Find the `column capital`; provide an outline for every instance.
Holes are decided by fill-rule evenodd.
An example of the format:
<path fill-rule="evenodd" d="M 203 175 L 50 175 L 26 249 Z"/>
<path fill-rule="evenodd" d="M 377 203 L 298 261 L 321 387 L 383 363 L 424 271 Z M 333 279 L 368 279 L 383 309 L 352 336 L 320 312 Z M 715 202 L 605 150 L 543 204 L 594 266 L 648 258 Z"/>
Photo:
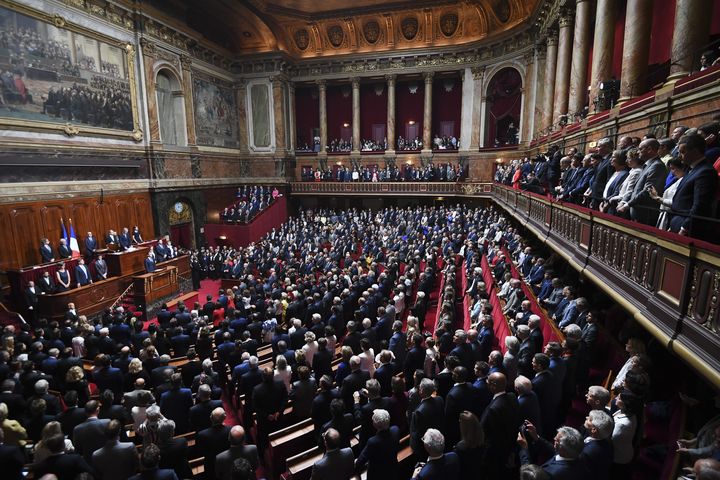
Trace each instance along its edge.
<path fill-rule="evenodd" d="M 524 54 L 523 57 L 524 62 L 525 66 L 528 66 L 534 63 L 535 59 L 534 51 L 531 51 Z"/>
<path fill-rule="evenodd" d="M 247 79 L 241 77 L 234 82 L 233 87 L 238 90 L 242 90 L 246 89 L 247 85 Z"/>
<path fill-rule="evenodd" d="M 560 11 L 558 23 L 560 28 L 565 28 L 573 26 L 574 19 L 573 10 L 568 8 L 564 8 Z"/>
<path fill-rule="evenodd" d="M 359 88 L 360 80 L 360 78 L 358 77 L 352 77 L 350 78 L 351 84 L 353 89 Z"/>
<path fill-rule="evenodd" d="M 324 90 L 327 88 L 327 81 L 324 79 L 319 79 L 315 81 L 315 82 L 319 89 Z"/>
<path fill-rule="evenodd" d="M 428 84 L 432 83 L 435 72 L 425 72 L 423 75 L 425 83 Z"/>
<path fill-rule="evenodd" d="M 555 30 L 549 30 L 548 33 L 547 40 L 546 38 L 546 43 L 548 47 L 553 46 L 557 46 L 558 44 L 558 37 Z"/>
<path fill-rule="evenodd" d="M 142 50 L 143 54 L 149 56 L 155 56 L 156 52 L 157 52 L 157 48 L 155 44 L 146 38 L 142 38 L 140 39 L 140 43 Z"/>
<path fill-rule="evenodd" d="M 387 81 L 389 85 L 394 85 L 397 78 L 397 75 L 395 74 L 386 74 L 384 77 L 386 81 Z"/>
<path fill-rule="evenodd" d="M 485 72 L 485 68 L 484 66 L 482 67 L 471 67 L 471 71 L 474 80 L 482 80 L 484 76 Z"/>
<path fill-rule="evenodd" d="M 283 85 L 288 79 L 286 75 L 282 74 L 278 74 L 278 75 L 271 76 L 269 79 L 272 84 L 273 88 L 279 87 Z"/>
<path fill-rule="evenodd" d="M 181 65 L 184 70 L 189 70 L 191 67 L 192 63 L 192 59 L 189 55 L 183 54 L 180 57 L 180 61 Z"/>

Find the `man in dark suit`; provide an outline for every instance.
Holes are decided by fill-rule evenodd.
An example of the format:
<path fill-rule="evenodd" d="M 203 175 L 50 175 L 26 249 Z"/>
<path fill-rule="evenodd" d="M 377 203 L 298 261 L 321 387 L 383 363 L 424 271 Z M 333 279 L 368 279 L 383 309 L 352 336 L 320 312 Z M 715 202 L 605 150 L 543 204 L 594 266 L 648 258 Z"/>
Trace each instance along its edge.
<path fill-rule="evenodd" d="M 389 400 L 380 396 L 381 392 L 379 382 L 374 379 L 366 380 L 365 388 L 360 392 L 353 393 L 354 401 L 354 410 L 355 422 L 361 426 L 360 437 L 360 449 L 364 448 L 368 440 L 374 432 L 372 421 L 373 412 L 377 409 L 389 409 Z M 361 394 L 367 397 L 367 403 L 361 405 L 360 401 Z"/>
<path fill-rule="evenodd" d="M 107 279 L 108 273 L 108 269 L 107 264 L 104 259 L 102 254 L 99 254 L 95 260 L 94 264 L 96 275 L 97 280 L 102 280 Z"/>
<path fill-rule="evenodd" d="M 336 430 L 330 427 L 323 435 L 326 451 L 325 455 L 313 465 L 311 480 L 350 480 L 354 472 L 354 457 L 351 448 L 340 448 L 341 442 L 340 433 Z"/>
<path fill-rule="evenodd" d="M 8 408 L 8 418 L 18 420 L 24 417 L 26 412 L 27 404 L 23 396 L 18 393 L 14 393 L 16 386 L 14 379 L 6 379 L 2 381 L 0 396 L 0 403 L 5 403 Z"/>
<path fill-rule="evenodd" d="M 412 478 L 416 480 L 459 480 L 460 476 L 460 463 L 458 455 L 454 452 L 443 453 L 445 448 L 445 442 L 443 434 L 439 430 L 434 429 L 428 429 L 422 438 L 424 450 L 427 452 L 427 462 L 418 466 L 415 471 Z"/>
<path fill-rule="evenodd" d="M 613 143 L 610 138 L 606 137 L 598 141 L 598 153 L 603 159 L 596 168 L 595 174 L 590 184 L 591 194 L 590 205 L 592 209 L 597 209 L 603 197 L 604 190 L 609 179 L 612 174 L 613 169 L 611 162 L 613 147 Z"/>
<path fill-rule="evenodd" d="M 537 396 L 533 390 L 531 381 L 526 377 L 522 376 L 518 376 L 514 382 L 515 391 L 517 395 L 518 402 L 522 419 L 531 422 L 536 428 L 539 434 L 542 435 L 541 422 L 542 415 L 539 402 Z"/>
<path fill-rule="evenodd" d="M 118 239 L 118 244 L 122 250 L 128 250 L 132 244 L 132 240 L 128 227 L 124 227 Z"/>
<path fill-rule="evenodd" d="M 87 473 L 94 475 L 95 473 L 86 460 L 78 453 L 65 453 L 65 437 L 61 434 L 56 434 L 43 442 L 51 454 L 42 461 L 33 465 L 33 473 L 35 478 L 40 478 L 47 474 L 53 474 L 60 479 L 65 479 L 76 478 L 82 473 Z"/>
<path fill-rule="evenodd" d="M 679 148 L 682 161 L 689 169 L 680 182 L 673 197 L 672 208 L 674 213 L 670 221 L 670 231 L 711 242 L 717 237 L 714 223 L 703 219 L 691 217 L 696 216 L 712 217 L 712 205 L 718 188 L 718 175 L 713 166 L 703 155 L 706 147 L 704 138 L 700 135 L 695 134 L 682 137 L 679 143 Z"/>
<path fill-rule="evenodd" d="M 110 356 L 104 354 L 95 360 L 96 366 L 92 376 L 93 381 L 97 386 L 100 392 L 106 389 L 112 390 L 116 398 L 122 398 L 123 390 L 123 379 L 121 370 L 111 366 L 111 361 Z M 103 328 L 101 331 L 101 341 L 103 337 L 109 340 L 107 329 Z"/>
<path fill-rule="evenodd" d="M 224 409 L 220 408 L 215 408 L 212 412 L 210 418 L 211 426 L 204 430 L 198 432 L 196 436 L 196 443 L 197 453 L 204 457 L 204 478 L 208 480 L 215 480 L 215 464 L 216 456 L 230 447 L 229 437 L 230 433 L 230 427 L 224 425 L 226 415 Z"/>
<path fill-rule="evenodd" d="M 41 252 L 42 263 L 51 262 L 55 260 L 53 250 L 49 240 L 50 239 L 44 238 L 41 241 L 40 254 Z"/>
<path fill-rule="evenodd" d="M 171 377 L 171 389 L 163 393 L 159 403 L 162 413 L 165 417 L 174 421 L 176 428 L 176 433 L 181 434 L 185 433 L 189 431 L 189 413 L 193 403 L 191 389 L 182 387 L 182 377 L 180 373 L 173 373 Z"/>
<path fill-rule="evenodd" d="M 123 425 L 117 420 L 111 420 L 106 427 L 105 433 L 107 440 L 103 447 L 95 451 L 92 455 L 92 465 L 104 480 L 123 480 L 133 475 L 137 470 L 139 465 L 137 451 L 135 445 L 130 442 L 119 442 L 120 434 Z"/>
<path fill-rule="evenodd" d="M 38 297 L 40 293 L 39 289 L 35 285 L 35 281 L 29 281 L 25 289 L 24 294 L 26 304 L 30 313 L 31 318 L 34 320 L 38 317 L 36 312 L 38 303 Z"/>
<path fill-rule="evenodd" d="M 542 414 L 542 432 L 547 437 L 553 435 L 556 427 L 559 410 L 559 406 L 562 392 L 555 381 L 553 374 L 549 369 L 550 361 L 549 357 L 543 353 L 536 353 L 532 361 L 532 365 L 535 372 L 535 376 L 532 380 L 532 386 L 533 390 L 537 396 Z"/>
<path fill-rule="evenodd" d="M 330 420 L 330 403 L 335 399 L 340 397 L 339 389 L 333 388 L 333 381 L 331 376 L 326 375 L 321 378 L 319 383 L 320 387 L 320 392 L 312 399 L 311 415 L 316 431 L 319 431 L 322 426 L 323 425 Z"/>
<path fill-rule="evenodd" d="M 85 412 L 88 416 L 87 420 L 75 427 L 72 440 L 75 447 L 76 452 L 82 456 L 88 464 L 92 464 L 92 453 L 102 447 L 106 442 L 105 432 L 107 425 L 110 421 L 109 419 L 98 419 L 99 410 L 100 404 L 95 400 L 89 400 L 85 406 Z"/>
<path fill-rule="evenodd" d="M 353 398 L 354 393 L 362 389 L 370 378 L 369 372 L 361 370 L 361 359 L 357 356 L 351 356 L 350 363 L 351 372 L 348 376 L 344 378 L 341 387 L 341 397 L 345 403 L 346 409 L 348 412 L 352 411 L 354 403 Z"/>
<path fill-rule="evenodd" d="M 397 426 L 390 426 L 390 416 L 387 410 L 381 409 L 376 409 L 372 414 L 372 424 L 376 431 L 375 435 L 368 439 L 366 446 L 361 452 L 355 464 L 356 471 L 361 472 L 368 464 L 367 476 L 368 480 L 395 480 L 398 476 L 398 468 L 397 455 L 399 448 L 399 430 Z"/>
<path fill-rule="evenodd" d="M 494 373 L 488 376 L 488 387 L 494 397 L 490 404 L 485 410 L 481 418 L 481 424 L 485 433 L 488 458 L 494 458 L 495 462 L 490 462 L 488 472 L 490 478 L 511 478 L 511 472 L 515 462 L 514 456 L 516 436 L 522 421 L 518 401 L 514 394 L 507 392 L 507 381 L 505 375 L 501 373 Z"/>
<path fill-rule="evenodd" d="M 423 445 L 423 436 L 427 430 L 431 428 L 438 429 L 444 428 L 444 402 L 442 397 L 434 396 L 435 388 L 434 382 L 430 379 L 425 378 L 420 382 L 419 392 L 421 399 L 419 404 L 411 416 L 410 423 L 410 445 L 414 454 L 418 460 L 425 458 L 425 451 Z"/>
<path fill-rule="evenodd" d="M 590 480 L 608 480 L 613 462 L 613 445 L 611 437 L 613 432 L 613 418 L 604 410 L 591 410 L 586 418 L 584 425 L 587 435 L 579 459 L 585 466 L 589 474 Z"/>
<path fill-rule="evenodd" d="M 629 209 L 631 218 L 636 221 L 648 225 L 655 226 L 659 215 L 659 205 L 650 197 L 649 188 L 651 187 L 661 196 L 665 188 L 665 180 L 667 176 L 667 168 L 658 156 L 659 142 L 652 138 L 641 141 L 639 148 L 640 160 L 644 165 L 630 198 L 627 203 L 618 207 L 617 211 L 622 213 Z"/>
<path fill-rule="evenodd" d="M 517 357 L 518 359 L 518 369 L 519 373 L 529 378 L 533 378 L 534 374 L 532 368 L 532 361 L 533 357 L 536 352 L 534 349 L 534 345 L 530 340 L 530 328 L 526 325 L 517 325 L 516 335 L 520 343 L 521 341 Z"/>
<path fill-rule="evenodd" d="M 531 343 L 534 352 L 542 352 L 543 350 L 544 339 L 542 331 L 540 327 L 541 319 L 538 315 L 531 314 L 528 320 L 528 326 L 530 329 L 530 334 L 529 339 Z"/>
<path fill-rule="evenodd" d="M 63 237 L 59 240 L 58 253 L 59 258 L 63 259 L 67 259 L 72 257 L 72 252 L 68 246 L 66 241 Z"/>
<path fill-rule="evenodd" d="M 211 400 L 212 389 L 209 385 L 203 384 L 199 386 L 197 394 L 197 403 L 189 409 L 189 418 L 190 426 L 193 431 L 200 431 L 210 427 L 211 425 L 211 412 L 217 408 L 222 407 L 222 400 Z"/>
<path fill-rule="evenodd" d="M 245 445 L 245 431 L 242 426 L 236 425 L 231 428 L 229 435 L 229 449 L 217 455 L 215 463 L 215 474 L 217 479 L 222 480 L 232 480 L 232 466 L 235 459 L 242 458 L 248 461 L 252 467 L 253 473 L 258 469 L 259 461 L 258 448 L 254 445 Z M 256 474 L 252 476 L 256 479 Z"/>
<path fill-rule="evenodd" d="M 420 333 L 415 333 L 412 338 L 413 343 L 413 347 L 407 352 L 403 366 L 403 370 L 405 377 L 406 383 L 411 384 L 414 372 L 419 369 L 424 370 L 425 354 L 426 356 L 425 349 L 423 346 L 424 338 Z"/>
<path fill-rule="evenodd" d="M 105 238 L 105 242 L 106 246 L 111 244 L 116 245 L 119 243 L 119 239 L 117 233 L 113 230 L 111 228 Z"/>
<path fill-rule="evenodd" d="M 534 451 L 546 458 L 551 457 L 540 467 L 554 480 L 581 480 L 588 477 L 588 472 L 584 463 L 579 460 L 584 445 L 582 436 L 576 429 L 569 427 L 560 427 L 554 439 L 554 445 L 548 441 L 538 436 L 532 424 L 526 422 L 527 439 L 524 434 L 518 434 L 517 442 L 520 447 L 520 460 L 522 464 L 531 463 L 528 448 L 528 441 L 533 443 Z"/>
<path fill-rule="evenodd" d="M 388 350 L 382 350 L 379 355 L 380 365 L 374 373 L 373 378 L 379 382 L 381 389 L 381 396 L 386 397 L 390 397 L 392 393 L 391 387 L 392 385 L 392 379 L 394 375 L 395 367 L 392 361 L 392 353 Z"/>
<path fill-rule="evenodd" d="M 446 443 L 451 449 L 460 439 L 460 426 L 459 428 L 460 414 L 464 411 L 468 411 L 480 418 L 487 404 L 483 404 L 479 391 L 473 388 L 471 384 L 467 382 L 468 378 L 468 370 L 462 366 L 458 366 L 453 369 L 452 377 L 454 385 L 445 397 L 445 435 Z"/>
<path fill-rule="evenodd" d="M 145 269 L 147 273 L 151 273 L 155 271 L 156 269 L 156 264 L 151 252 L 149 252 L 147 257 L 144 262 Z"/>
<path fill-rule="evenodd" d="M 49 271 L 44 271 L 42 278 L 38 282 L 37 286 L 41 294 L 50 294 L 54 293 L 55 289 L 55 282 L 51 277 Z"/>
<path fill-rule="evenodd" d="M 161 469 L 159 466 L 161 455 L 160 449 L 154 443 L 144 447 L 140 460 L 141 471 L 142 472 L 133 476 L 128 480 L 178 480 L 176 473 L 170 469 Z"/>
<path fill-rule="evenodd" d="M 22 473 L 23 467 L 25 463 L 25 457 L 20 447 L 8 445 L 4 445 L 4 433 L 2 429 L 0 429 L 0 465 L 2 465 L 3 471 L 3 478 L 10 480 L 21 480 L 25 478 Z"/>
<path fill-rule="evenodd" d="M 85 258 L 91 259 L 93 256 L 97 247 L 97 241 L 91 232 L 87 232 L 87 235 L 84 242 L 85 250 Z"/>
<path fill-rule="evenodd" d="M 85 260 L 82 258 L 80 258 L 74 272 L 77 285 L 78 288 L 85 285 L 92 284 L 92 278 L 90 272 L 88 268 L 85 264 Z"/>
<path fill-rule="evenodd" d="M 269 433 L 275 430 L 279 420 L 283 414 L 287 401 L 287 390 L 284 384 L 281 380 L 274 380 L 274 374 L 271 368 L 267 367 L 262 370 L 262 382 L 254 387 L 252 394 L 252 401 L 254 410 L 257 414 L 257 441 L 258 449 L 263 452 L 267 445 L 268 437 Z"/>
<path fill-rule="evenodd" d="M 161 304 L 161 310 L 157 314 L 157 319 L 159 324 L 163 329 L 167 329 L 169 326 L 170 320 L 174 317 L 174 313 L 168 310 L 168 307 L 166 303 Z"/>
<path fill-rule="evenodd" d="M 297 370 L 298 377 L 299 379 L 292 384 L 292 388 L 289 394 L 289 398 L 293 403 L 293 417 L 299 421 L 307 418 L 311 416 L 313 408 L 313 403 L 317 389 L 318 382 L 314 379 L 310 377 L 310 370 L 305 366 L 300 366 Z"/>

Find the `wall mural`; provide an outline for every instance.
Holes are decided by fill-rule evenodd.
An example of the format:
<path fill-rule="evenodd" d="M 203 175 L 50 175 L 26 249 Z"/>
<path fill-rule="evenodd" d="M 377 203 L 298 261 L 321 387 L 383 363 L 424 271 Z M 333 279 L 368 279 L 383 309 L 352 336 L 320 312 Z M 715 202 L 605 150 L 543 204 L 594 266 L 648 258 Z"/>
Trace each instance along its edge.
<path fill-rule="evenodd" d="M 271 126 L 268 84 L 254 84 L 250 89 L 252 125 L 253 132 L 252 133 L 253 146 L 257 148 L 267 148 L 271 146 L 271 133 L 270 126 Z"/>
<path fill-rule="evenodd" d="M 193 71 L 193 98 L 197 143 L 201 145 L 231 148 L 239 148 L 239 127 L 238 112 L 235 94 L 231 86 L 221 80 Z"/>
<path fill-rule="evenodd" d="M 5 126 L 62 129 L 69 135 L 79 134 L 82 130 L 109 129 L 135 132 L 138 142 L 142 137 L 138 130 L 137 111 L 132 99 L 135 95 L 133 50 L 130 46 L 68 24 L 59 16 L 52 17 L 20 7 L 18 12 L 0 6 L 0 122 Z"/>

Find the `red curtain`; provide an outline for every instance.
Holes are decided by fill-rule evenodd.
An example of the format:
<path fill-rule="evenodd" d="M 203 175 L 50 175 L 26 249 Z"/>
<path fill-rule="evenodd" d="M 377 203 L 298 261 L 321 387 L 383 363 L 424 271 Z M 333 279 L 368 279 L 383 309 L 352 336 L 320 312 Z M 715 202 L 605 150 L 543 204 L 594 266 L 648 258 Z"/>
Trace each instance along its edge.
<path fill-rule="evenodd" d="M 328 143 L 335 139 L 342 139 L 342 134 L 343 124 L 352 125 L 352 89 L 350 84 L 344 84 L 346 85 L 328 86 L 326 95 L 327 113 Z M 352 138 L 343 138 L 348 141 Z"/>
<path fill-rule="evenodd" d="M 422 132 L 423 127 L 424 103 L 424 80 L 421 78 L 411 82 L 398 82 L 396 85 L 396 136 L 405 136 L 406 127 L 409 121 L 414 121 L 418 127 L 418 131 Z M 411 84 L 415 93 L 410 93 L 410 88 Z"/>
<path fill-rule="evenodd" d="M 458 137 L 460 136 L 460 130 L 462 99 L 462 83 L 459 78 L 446 78 L 442 79 L 436 79 L 433 84 L 433 98 L 432 115 L 432 136 L 441 135 L 440 126 L 441 122 L 453 122 L 454 126 L 451 135 Z"/>
<path fill-rule="evenodd" d="M 622 0 L 616 4 L 618 14 L 616 20 L 614 44 L 612 76 L 616 79 L 620 79 L 621 75 L 624 34 L 624 29 L 626 13 L 626 0 Z M 669 35 L 671 35 L 672 30 L 669 32 L 665 32 Z"/>
<path fill-rule="evenodd" d="M 312 150 L 313 146 L 313 129 L 319 129 L 320 122 L 319 119 L 319 98 L 317 86 L 307 87 L 296 88 L 295 93 L 296 142 L 296 146 L 301 147 L 306 143 Z"/>
<path fill-rule="evenodd" d="M 715 0 L 714 2 L 712 16 L 711 27 L 710 34 L 711 36 L 720 35 L 720 0 Z"/>
<path fill-rule="evenodd" d="M 360 133 L 361 139 L 373 139 L 373 125 L 386 124 L 387 116 L 387 83 L 377 82 L 379 83 L 361 84 L 360 89 L 360 108 L 361 116 L 360 125 L 361 123 Z"/>
<path fill-rule="evenodd" d="M 171 225 L 170 230 L 170 237 L 172 242 L 176 247 L 191 248 L 192 246 L 192 240 L 191 223 L 186 223 L 175 225 Z"/>
<path fill-rule="evenodd" d="M 512 121 L 517 132 L 519 128 L 521 105 L 521 96 L 522 80 L 518 71 L 514 68 L 506 67 L 497 72 L 490 81 L 486 94 L 487 108 L 487 127 L 485 139 L 485 147 L 493 147 L 496 138 L 501 145 L 510 141 L 507 137 L 509 125 Z"/>

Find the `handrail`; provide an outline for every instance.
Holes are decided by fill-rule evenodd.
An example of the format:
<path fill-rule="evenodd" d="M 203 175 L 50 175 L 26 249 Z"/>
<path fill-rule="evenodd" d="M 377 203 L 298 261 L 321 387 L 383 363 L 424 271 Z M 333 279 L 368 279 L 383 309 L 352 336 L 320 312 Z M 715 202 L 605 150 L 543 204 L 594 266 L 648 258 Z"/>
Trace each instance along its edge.
<path fill-rule="evenodd" d="M 128 293 L 130 290 L 134 291 L 134 283 L 130 283 L 130 284 L 118 297 L 113 303 L 110 307 L 111 310 L 114 310 Z"/>

